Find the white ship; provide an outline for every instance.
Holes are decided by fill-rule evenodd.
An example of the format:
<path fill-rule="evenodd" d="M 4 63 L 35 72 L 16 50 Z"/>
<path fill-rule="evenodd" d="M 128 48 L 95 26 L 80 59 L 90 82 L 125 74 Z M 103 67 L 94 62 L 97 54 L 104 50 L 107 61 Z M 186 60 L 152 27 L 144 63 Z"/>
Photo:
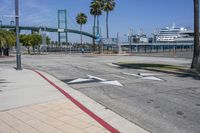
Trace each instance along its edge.
<path fill-rule="evenodd" d="M 162 28 L 156 36 L 156 42 L 167 43 L 173 42 L 182 43 L 192 43 L 194 39 L 193 34 L 194 34 L 193 31 L 188 28 L 182 27 L 178 28 L 177 26 L 176 28 L 174 24 L 172 27 L 167 27 L 163 29 Z"/>

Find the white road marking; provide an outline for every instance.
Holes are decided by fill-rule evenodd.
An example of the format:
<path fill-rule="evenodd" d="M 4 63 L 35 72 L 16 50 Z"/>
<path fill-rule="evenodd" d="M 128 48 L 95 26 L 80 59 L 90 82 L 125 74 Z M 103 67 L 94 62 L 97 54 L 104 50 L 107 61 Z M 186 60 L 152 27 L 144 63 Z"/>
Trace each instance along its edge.
<path fill-rule="evenodd" d="M 87 76 L 91 79 L 94 79 L 102 81 L 106 81 L 108 80 L 104 79 L 90 75 Z"/>
<path fill-rule="evenodd" d="M 153 76 L 149 76 L 147 77 L 143 77 L 140 79 L 150 80 L 163 81 L 165 81 L 161 79 Z"/>
<path fill-rule="evenodd" d="M 156 75 L 157 74 L 149 73 L 142 73 L 134 74 L 123 72 L 122 71 L 123 74 L 137 77 L 141 79 L 150 80 L 163 81 L 165 80 L 152 76 L 152 75 Z"/>
<path fill-rule="evenodd" d="M 88 75 L 88 79 L 80 78 L 73 80 L 67 83 L 70 83 L 68 84 L 73 83 L 78 83 L 90 81 L 93 81 L 98 80 L 95 82 L 99 83 L 97 82 L 104 84 L 108 84 L 118 86 L 122 86 L 120 87 L 124 86 L 119 82 L 116 80 L 112 81 L 108 81 L 108 80 L 97 77 L 90 75 Z"/>
<path fill-rule="evenodd" d="M 95 79 L 87 79 L 80 78 L 73 80 L 67 83 L 81 83 L 82 82 L 93 81 Z"/>
<path fill-rule="evenodd" d="M 113 81 L 104 81 L 99 83 L 114 85 L 117 86 L 122 86 L 120 87 L 124 86 L 119 82 L 115 80 Z"/>

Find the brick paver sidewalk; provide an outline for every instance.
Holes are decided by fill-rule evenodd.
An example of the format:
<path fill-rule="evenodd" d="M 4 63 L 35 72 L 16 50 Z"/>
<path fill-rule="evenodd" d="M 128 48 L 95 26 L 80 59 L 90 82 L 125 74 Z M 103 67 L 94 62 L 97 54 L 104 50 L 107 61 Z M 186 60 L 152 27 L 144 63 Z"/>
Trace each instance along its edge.
<path fill-rule="evenodd" d="M 26 106 L 24 107 L 8 110 L 9 111 L 0 112 L 0 133 L 41 133 L 39 132 L 48 133 L 101 133 L 107 133 L 108 131 L 89 116 L 70 101 L 69 100 L 65 98 L 65 99 L 56 100 L 44 103 Z"/>

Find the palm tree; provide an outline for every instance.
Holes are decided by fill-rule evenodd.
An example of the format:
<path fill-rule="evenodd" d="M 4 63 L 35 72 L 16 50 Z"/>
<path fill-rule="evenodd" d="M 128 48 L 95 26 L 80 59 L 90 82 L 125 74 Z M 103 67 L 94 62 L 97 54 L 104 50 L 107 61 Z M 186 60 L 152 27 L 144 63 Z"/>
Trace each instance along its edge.
<path fill-rule="evenodd" d="M 12 45 L 13 47 L 15 43 L 15 37 L 13 32 L 2 30 L 0 30 L 0 42 L 1 52 L 3 49 L 3 54 L 7 56 L 9 56 L 9 49 Z"/>
<path fill-rule="evenodd" d="M 76 22 L 80 25 L 81 39 L 81 46 L 82 44 L 82 25 L 87 23 L 87 16 L 83 13 L 79 13 L 76 17 Z"/>
<path fill-rule="evenodd" d="M 194 0 L 194 48 L 193 59 L 191 67 L 192 68 L 197 70 L 200 71 L 200 56 L 199 58 L 200 54 L 200 50 L 199 37 L 199 0 Z"/>
<path fill-rule="evenodd" d="M 97 6 L 98 4 L 99 11 L 97 13 L 97 32 L 99 35 L 100 29 L 99 19 L 100 15 L 102 15 L 103 8 L 105 1 L 106 0 L 96 0 Z"/>
<path fill-rule="evenodd" d="M 113 11 L 113 9 L 114 9 L 116 4 L 115 1 L 116 0 L 105 0 L 104 4 L 103 9 L 106 13 L 106 29 L 107 33 L 106 31 L 107 35 L 107 38 L 109 38 L 109 29 L 108 26 L 109 28 L 108 23 L 109 12 Z"/>
<path fill-rule="evenodd" d="M 94 0 L 91 2 L 90 9 L 90 14 L 94 16 L 93 32 L 93 36 L 95 36 L 95 32 L 96 22 L 96 18 L 98 20 L 99 19 L 99 15 L 103 14 L 102 13 L 102 0 Z M 93 37 L 93 42 L 94 50 L 94 52 L 96 48 L 95 44 L 95 41 Z M 99 27 L 99 22 L 98 25 L 97 27 Z"/>
<path fill-rule="evenodd" d="M 1 35 L 1 30 L 0 32 L 0 57 L 2 54 L 4 45 L 6 41 L 2 34 Z"/>

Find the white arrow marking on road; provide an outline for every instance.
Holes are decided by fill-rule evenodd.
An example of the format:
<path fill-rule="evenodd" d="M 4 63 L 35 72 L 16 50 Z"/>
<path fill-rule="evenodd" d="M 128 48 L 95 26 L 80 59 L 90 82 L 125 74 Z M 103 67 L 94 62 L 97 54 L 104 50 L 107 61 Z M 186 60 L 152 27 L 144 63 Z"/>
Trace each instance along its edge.
<path fill-rule="evenodd" d="M 127 72 L 122 72 L 123 74 L 128 75 L 134 76 L 140 78 L 141 79 L 150 80 L 163 81 L 165 80 L 152 76 L 150 76 L 152 73 L 140 73 L 140 75 L 136 74 L 126 73 Z M 147 76 L 148 74 L 149 76 Z M 155 75 L 156 75 L 156 74 L 155 73 Z"/>
<path fill-rule="evenodd" d="M 115 80 L 113 81 L 108 81 L 105 79 L 104 79 L 90 75 L 88 75 L 89 79 L 85 79 L 81 78 L 76 79 L 69 82 L 68 81 L 69 85 L 71 83 L 78 83 L 92 81 L 97 80 L 97 82 L 105 84 L 108 84 L 118 86 L 122 86 L 120 87 L 124 86 L 119 82 Z"/>
<path fill-rule="evenodd" d="M 94 79 L 102 81 L 106 81 L 106 79 L 104 79 L 90 75 L 87 76 L 91 79 Z"/>
<path fill-rule="evenodd" d="M 150 80 L 163 81 L 165 81 L 161 79 L 153 76 L 148 76 L 150 77 L 143 77 L 140 79 Z"/>
<path fill-rule="evenodd" d="M 120 87 L 124 86 L 119 82 L 115 80 L 116 81 L 105 81 L 99 83 L 114 85 L 117 86 L 122 86 Z"/>
<path fill-rule="evenodd" d="M 87 79 L 80 78 L 73 80 L 67 83 L 81 83 L 82 82 L 93 81 L 95 79 Z"/>

